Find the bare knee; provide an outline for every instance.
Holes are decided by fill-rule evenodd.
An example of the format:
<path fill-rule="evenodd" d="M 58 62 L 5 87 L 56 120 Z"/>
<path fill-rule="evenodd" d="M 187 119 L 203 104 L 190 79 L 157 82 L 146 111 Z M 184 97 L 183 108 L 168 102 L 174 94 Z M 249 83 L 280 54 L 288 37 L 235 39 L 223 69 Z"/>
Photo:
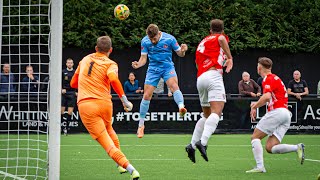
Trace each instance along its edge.
<path fill-rule="evenodd" d="M 267 152 L 271 154 L 272 152 L 272 147 L 275 145 L 267 144 L 266 144 L 265 148 Z"/>
<path fill-rule="evenodd" d="M 143 98 L 145 100 L 149 100 L 149 102 L 152 98 L 152 93 L 144 93 Z"/>
<path fill-rule="evenodd" d="M 256 137 L 258 136 L 255 136 L 253 133 L 251 136 L 251 141 L 255 139 L 260 139 Z"/>
<path fill-rule="evenodd" d="M 175 84 L 172 84 L 170 88 L 171 92 L 173 92 L 173 93 L 178 90 L 179 90 L 179 87 L 177 83 L 173 83 Z"/>

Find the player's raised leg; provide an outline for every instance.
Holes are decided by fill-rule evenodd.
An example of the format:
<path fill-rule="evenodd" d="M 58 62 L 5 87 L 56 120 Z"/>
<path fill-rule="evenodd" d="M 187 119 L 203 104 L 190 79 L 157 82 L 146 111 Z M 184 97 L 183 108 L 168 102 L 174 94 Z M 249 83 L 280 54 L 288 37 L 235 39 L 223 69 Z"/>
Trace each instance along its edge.
<path fill-rule="evenodd" d="M 289 127 L 290 123 L 290 115 L 288 115 L 287 120 L 288 118 L 288 123 L 285 125 L 281 125 L 278 127 L 277 128 L 273 134 L 273 135 L 268 138 L 266 144 L 266 150 L 268 153 L 275 154 L 282 154 L 287 153 L 296 152 L 298 156 L 299 162 L 302 165 L 304 162 L 305 157 L 304 152 L 304 147 L 305 147 L 303 143 L 295 144 L 296 145 L 290 144 L 280 144 L 285 134 Z M 282 113 L 277 113 L 278 117 L 279 117 L 284 114 Z M 284 111 L 286 110 L 282 109 L 280 110 Z"/>
<path fill-rule="evenodd" d="M 139 108 L 140 117 L 139 124 L 137 132 L 137 136 L 138 138 L 142 138 L 144 136 L 144 132 L 145 126 L 144 124 L 146 115 L 149 109 L 150 102 L 152 97 L 155 86 L 149 84 L 145 84 L 144 87 L 144 93 L 143 98 L 140 104 L 140 110 Z M 148 76 L 147 75 L 146 82 L 148 82 L 148 77 Z"/>
<path fill-rule="evenodd" d="M 171 70 L 169 70 L 165 71 L 163 77 L 167 85 L 173 93 L 174 100 L 178 106 L 179 110 L 180 116 L 183 117 L 187 111 L 187 110 L 185 107 L 183 95 L 179 88 L 178 83 L 178 79 L 175 71 L 173 67 Z"/>

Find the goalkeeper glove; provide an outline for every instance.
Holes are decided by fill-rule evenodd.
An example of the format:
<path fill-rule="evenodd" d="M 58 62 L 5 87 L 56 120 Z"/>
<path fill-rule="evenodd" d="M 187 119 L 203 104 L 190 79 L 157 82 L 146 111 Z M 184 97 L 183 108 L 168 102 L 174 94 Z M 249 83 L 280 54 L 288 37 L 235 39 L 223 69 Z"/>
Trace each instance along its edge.
<path fill-rule="evenodd" d="M 124 109 L 126 112 L 131 111 L 133 107 L 133 104 L 129 101 L 128 100 L 126 96 L 124 95 L 120 98 L 123 104 L 124 108 Z"/>

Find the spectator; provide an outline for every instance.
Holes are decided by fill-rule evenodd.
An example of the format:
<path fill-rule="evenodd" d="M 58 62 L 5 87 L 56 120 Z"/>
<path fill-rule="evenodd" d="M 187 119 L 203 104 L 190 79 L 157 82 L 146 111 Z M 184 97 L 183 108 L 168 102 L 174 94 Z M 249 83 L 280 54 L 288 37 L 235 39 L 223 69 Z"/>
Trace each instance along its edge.
<path fill-rule="evenodd" d="M 39 91 L 38 87 L 39 89 L 39 80 L 38 76 L 34 75 L 33 72 L 33 67 L 31 65 L 27 65 L 29 66 L 26 66 L 26 72 L 27 76 L 22 79 L 21 87 L 21 91 L 26 92 L 37 92 Z"/>
<path fill-rule="evenodd" d="M 68 135 L 67 134 L 70 129 L 69 128 L 69 122 L 70 124 L 72 118 L 72 114 L 74 110 L 75 104 L 76 106 L 77 93 L 76 89 L 70 87 L 70 82 L 72 78 L 74 75 L 75 71 L 73 68 L 74 64 L 73 59 L 69 58 L 66 61 L 66 68 L 62 70 L 62 88 L 61 93 L 62 91 L 61 106 L 61 120 L 62 122 L 64 135 Z M 65 112 L 67 106 L 67 114 L 65 117 Z"/>
<path fill-rule="evenodd" d="M 259 85 L 252 79 L 250 79 L 250 74 L 247 72 L 243 72 L 242 75 L 242 79 L 238 84 L 239 94 L 241 94 L 250 97 L 259 97 L 261 94 L 261 89 Z"/>
<path fill-rule="evenodd" d="M 164 92 L 164 88 L 165 90 L 164 85 L 165 87 L 164 79 L 162 78 L 161 77 L 156 88 L 154 91 L 155 94 L 163 94 Z M 168 96 L 171 97 L 172 95 L 172 93 L 169 87 L 168 88 Z"/>
<path fill-rule="evenodd" d="M 301 79 L 301 74 L 297 69 L 295 72 L 294 70 L 293 77 L 294 79 L 289 82 L 287 92 L 290 95 L 294 96 L 299 100 L 301 100 L 302 96 L 308 95 L 309 93 L 308 86 L 306 82 L 306 81 Z"/>
<path fill-rule="evenodd" d="M 11 72 L 10 74 L 10 65 L 8 63 L 4 63 L 2 68 L 3 70 L 0 74 L 0 90 L 1 94 L 7 94 L 9 92 L 15 92 L 14 84 L 15 78 L 14 80 L 14 76 Z"/>
<path fill-rule="evenodd" d="M 134 72 L 130 72 L 128 76 L 128 80 L 124 83 L 124 88 L 125 94 L 136 94 L 143 93 L 143 91 L 139 85 L 139 81 L 136 79 L 135 74 Z"/>

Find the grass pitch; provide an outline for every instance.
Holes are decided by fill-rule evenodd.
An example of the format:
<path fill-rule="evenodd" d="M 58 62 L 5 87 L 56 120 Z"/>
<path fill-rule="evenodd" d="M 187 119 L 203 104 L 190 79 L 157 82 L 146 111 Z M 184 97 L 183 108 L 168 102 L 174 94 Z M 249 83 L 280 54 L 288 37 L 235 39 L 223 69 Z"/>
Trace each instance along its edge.
<path fill-rule="evenodd" d="M 263 179 L 282 180 L 286 179 L 309 180 L 316 179 L 320 171 L 320 162 L 314 161 L 305 161 L 304 165 L 300 165 L 297 159 L 296 153 L 291 153 L 278 155 L 269 154 L 264 151 L 265 165 L 267 173 L 261 174 L 246 174 L 245 171 L 250 169 L 256 165 L 252 154 L 249 134 L 243 135 L 213 135 L 208 144 L 208 152 L 209 162 L 205 162 L 198 151 L 196 155 L 196 163 L 194 164 L 189 160 L 184 149 L 191 139 L 191 135 L 161 134 L 146 134 L 144 138 L 138 139 L 135 135 L 127 134 L 120 134 L 119 137 L 122 150 L 130 161 L 140 173 L 142 180 L 206 180 L 219 179 L 223 180 L 230 179 L 251 179 L 258 180 Z M 88 134 L 80 134 L 76 135 L 62 136 L 61 151 L 61 180 L 80 179 L 122 180 L 129 179 L 129 174 L 119 174 L 114 163 L 96 141 L 92 140 Z M 302 141 L 306 146 L 306 158 L 311 159 L 320 160 L 320 135 L 286 135 L 282 143 L 296 144 Z"/>

